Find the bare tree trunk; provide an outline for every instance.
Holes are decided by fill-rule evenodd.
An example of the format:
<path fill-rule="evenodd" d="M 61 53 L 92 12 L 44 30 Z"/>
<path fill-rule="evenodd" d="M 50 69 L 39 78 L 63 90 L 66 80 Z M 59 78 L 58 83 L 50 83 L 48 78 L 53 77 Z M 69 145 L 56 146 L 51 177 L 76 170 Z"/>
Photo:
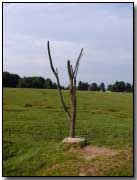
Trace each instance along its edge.
<path fill-rule="evenodd" d="M 70 137 L 74 137 L 75 133 L 75 126 L 74 128 L 75 125 L 74 121 L 75 123 L 75 118 L 74 113 L 75 115 L 74 110 L 75 112 L 74 101 L 74 94 L 73 83 L 73 79 L 71 79 L 70 84 L 70 91 L 71 105 L 71 116 L 70 127 L 70 131 L 69 135 Z"/>
<path fill-rule="evenodd" d="M 59 80 L 57 68 L 55 72 L 55 70 L 52 63 L 52 60 L 50 52 L 49 41 L 47 43 L 49 59 L 50 60 L 50 64 L 52 71 L 55 76 L 57 81 L 58 89 L 59 94 L 63 108 L 66 113 L 67 116 L 70 123 L 70 125 L 69 136 L 73 138 L 74 136 L 75 138 L 75 132 L 76 116 L 76 78 L 78 70 L 79 62 L 82 55 L 83 49 L 84 48 L 82 48 L 77 60 L 76 63 L 74 71 L 73 70 L 72 65 L 70 65 L 70 61 L 68 59 L 67 64 L 67 66 L 69 78 L 70 83 L 69 84 L 70 97 L 71 107 L 71 113 L 69 113 L 67 106 L 66 106 L 63 98 Z"/>
<path fill-rule="evenodd" d="M 71 108 L 72 112 L 71 117 L 70 127 L 70 131 L 69 136 L 71 137 L 75 137 L 75 131 L 76 127 L 75 129 L 76 121 L 76 79 L 74 78 L 72 82 L 73 82 L 70 87 L 70 91 L 71 101 Z"/>
<path fill-rule="evenodd" d="M 69 136 L 71 137 L 75 137 L 75 130 L 76 114 L 76 79 L 73 74 L 73 69 L 71 65 L 70 67 L 70 61 L 68 61 L 67 64 L 69 79 L 70 83 L 69 88 L 70 93 L 71 105 L 71 112 L 70 127 Z"/>

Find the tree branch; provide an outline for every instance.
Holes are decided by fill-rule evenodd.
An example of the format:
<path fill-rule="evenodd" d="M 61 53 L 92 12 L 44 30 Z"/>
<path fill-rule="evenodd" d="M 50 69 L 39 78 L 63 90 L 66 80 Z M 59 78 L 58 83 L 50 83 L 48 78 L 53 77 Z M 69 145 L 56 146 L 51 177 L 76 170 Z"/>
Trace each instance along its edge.
<path fill-rule="evenodd" d="M 82 48 L 78 57 L 77 61 L 76 62 L 75 69 L 73 75 L 74 76 L 76 77 L 77 75 L 78 70 L 79 62 L 82 56 L 83 50 L 83 48 Z"/>
<path fill-rule="evenodd" d="M 48 53 L 50 64 L 52 71 L 56 78 L 57 82 L 58 90 L 60 98 L 64 111 L 65 111 L 69 121 L 70 121 L 71 117 L 66 105 L 65 104 L 62 93 L 60 84 L 58 75 L 58 71 L 56 67 L 56 71 L 55 71 L 52 61 L 51 52 L 50 54 L 50 49 L 49 40 L 47 43 Z"/>
<path fill-rule="evenodd" d="M 70 68 L 71 66 L 71 74 L 73 78 L 73 68 L 71 64 Z"/>
<path fill-rule="evenodd" d="M 71 80 L 73 76 L 72 71 L 71 73 L 71 69 L 70 60 L 67 61 L 67 66 L 69 78 Z"/>
<path fill-rule="evenodd" d="M 50 64 L 52 71 L 56 77 L 56 74 L 57 76 L 55 69 L 54 69 L 51 56 L 50 49 L 49 41 L 47 41 L 48 54 L 49 56 Z"/>

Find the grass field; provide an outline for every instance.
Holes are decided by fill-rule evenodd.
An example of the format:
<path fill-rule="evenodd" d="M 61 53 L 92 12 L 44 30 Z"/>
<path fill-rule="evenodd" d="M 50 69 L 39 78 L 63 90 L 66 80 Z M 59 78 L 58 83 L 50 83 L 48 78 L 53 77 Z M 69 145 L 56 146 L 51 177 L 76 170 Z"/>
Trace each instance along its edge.
<path fill-rule="evenodd" d="M 79 152 L 71 152 L 63 147 L 62 142 L 63 138 L 68 137 L 68 124 L 65 113 L 63 112 L 57 90 L 33 89 L 24 89 L 4 88 L 3 93 L 3 176 L 77 176 L 81 175 L 86 176 L 133 176 L 133 156 L 132 152 L 133 144 L 133 97 L 132 93 L 106 93 L 86 91 L 78 91 L 77 96 L 78 100 L 77 119 L 76 131 L 78 136 L 86 138 L 89 145 L 92 145 L 96 147 L 103 147 L 111 149 L 119 152 L 112 156 L 98 156 L 89 160 L 88 160 Z M 63 91 L 63 94 L 67 103 L 68 107 L 70 107 L 69 102 L 69 95 L 68 91 Z"/>

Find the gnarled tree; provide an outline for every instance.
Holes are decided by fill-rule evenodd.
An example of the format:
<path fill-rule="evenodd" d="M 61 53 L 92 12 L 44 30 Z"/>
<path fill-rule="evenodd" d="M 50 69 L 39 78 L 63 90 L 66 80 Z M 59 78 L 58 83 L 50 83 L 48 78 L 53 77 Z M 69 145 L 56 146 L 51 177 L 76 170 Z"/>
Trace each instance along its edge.
<path fill-rule="evenodd" d="M 54 74 L 57 81 L 58 90 L 60 99 L 64 110 L 67 116 L 69 123 L 70 128 L 69 132 L 69 136 L 73 138 L 75 137 L 75 132 L 76 116 L 76 79 L 78 71 L 79 63 L 81 58 L 83 54 L 83 47 L 81 50 L 75 65 L 75 66 L 74 70 L 71 64 L 70 65 L 70 60 L 67 61 L 67 66 L 69 78 L 69 89 L 70 93 L 71 107 L 71 111 L 70 113 L 64 101 L 64 99 L 62 93 L 59 79 L 57 67 L 55 71 L 55 69 L 53 65 L 52 60 L 50 49 L 50 47 L 49 40 L 47 43 L 48 53 L 51 69 L 53 73 Z"/>

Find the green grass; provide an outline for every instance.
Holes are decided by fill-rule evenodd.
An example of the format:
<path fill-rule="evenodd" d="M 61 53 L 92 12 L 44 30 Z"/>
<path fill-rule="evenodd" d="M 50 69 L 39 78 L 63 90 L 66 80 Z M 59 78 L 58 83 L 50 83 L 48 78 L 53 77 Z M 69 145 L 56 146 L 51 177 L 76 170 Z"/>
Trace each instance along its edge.
<path fill-rule="evenodd" d="M 57 90 L 33 89 L 24 89 L 4 88 L 3 93 L 3 175 L 6 176 L 63 176 L 76 176 L 80 174 L 81 169 L 84 169 L 86 175 L 100 175 L 100 171 L 103 175 L 116 176 L 133 176 L 132 157 L 133 135 L 133 95 L 130 93 L 105 93 L 85 91 L 77 91 L 77 117 L 76 132 L 78 136 L 85 137 L 90 145 L 103 146 L 116 149 L 122 149 L 123 153 L 111 158 L 111 159 L 104 157 L 100 159 L 92 160 L 87 162 L 78 155 L 71 153 L 66 150 L 64 150 L 61 143 L 64 138 L 68 136 L 68 124 L 66 116 L 62 109 Z M 63 94 L 68 107 L 70 108 L 68 91 L 63 91 Z M 91 171 L 87 171 L 88 168 L 92 170 L 93 163 L 96 169 L 96 173 Z M 102 168 L 99 172 L 100 166 Z"/>

